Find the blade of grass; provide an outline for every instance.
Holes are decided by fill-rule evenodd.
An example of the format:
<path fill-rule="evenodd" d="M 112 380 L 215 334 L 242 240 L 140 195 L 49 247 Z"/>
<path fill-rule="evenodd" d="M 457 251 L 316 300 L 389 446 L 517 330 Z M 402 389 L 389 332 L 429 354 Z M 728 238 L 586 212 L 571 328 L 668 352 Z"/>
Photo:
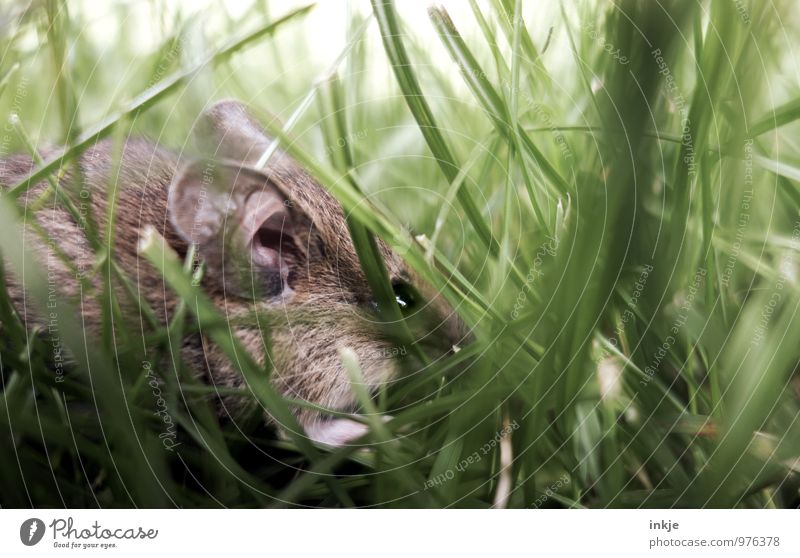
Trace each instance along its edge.
<path fill-rule="evenodd" d="M 261 368 L 228 328 L 224 326 L 225 322 L 214 305 L 200 289 L 192 284 L 176 254 L 168 247 L 164 239 L 151 227 L 143 232 L 139 250 L 161 274 L 168 285 L 183 299 L 187 301 L 187 306 L 194 315 L 201 327 L 207 323 L 206 332 L 232 362 L 236 364 L 252 392 L 264 408 L 285 430 L 301 452 L 313 461 L 319 459 L 319 452 L 304 433 L 302 428 L 286 403 L 274 389 Z M 351 499 L 338 485 L 337 480 L 326 476 L 326 483 L 344 506 L 353 505 Z"/>
<path fill-rule="evenodd" d="M 345 47 L 334 60 L 325 73 L 320 76 L 313 87 L 306 95 L 283 126 L 281 130 L 284 134 L 288 134 L 313 102 L 318 92 L 319 87 L 327 81 L 336 72 L 339 67 L 347 58 L 355 46 L 361 40 L 369 26 L 371 18 L 366 18 L 352 36 Z M 264 168 L 267 164 L 277 149 L 279 144 L 279 139 L 277 136 L 255 164 L 255 168 Z"/>
<path fill-rule="evenodd" d="M 378 22 L 385 50 L 405 100 L 441 170 L 450 184 L 454 182 L 460 168 L 438 125 L 420 87 L 404 46 L 395 9 L 392 0 L 371 0 L 374 13 Z M 475 202 L 466 189 L 460 189 L 457 197 L 471 224 L 481 239 L 493 255 L 497 253 L 498 247 Z"/>
<path fill-rule="evenodd" d="M 388 273 L 374 237 L 369 229 L 348 214 L 346 220 L 353 244 L 382 318 L 384 327 L 404 346 L 411 346 L 423 363 L 429 362 L 428 357 L 416 342 L 404 319 L 394 293 Z M 355 191 L 361 191 L 351 172 L 353 168 L 353 158 L 350 146 L 346 115 L 338 73 L 333 73 L 327 83 L 327 88 L 321 88 L 318 98 L 322 109 L 323 131 L 327 130 L 329 150 L 332 165 L 347 177 Z M 331 125 L 325 126 L 328 121 Z"/>
<path fill-rule="evenodd" d="M 380 444 L 374 448 L 378 453 L 385 455 L 391 465 L 396 466 L 394 470 L 397 477 L 405 486 L 408 491 L 408 496 L 413 497 L 422 485 L 421 479 L 414 479 L 413 469 L 403 466 L 397 451 L 397 440 L 395 440 L 382 419 L 384 415 L 378 411 L 373 402 L 367 389 L 366 385 L 357 356 L 351 348 L 344 348 L 339 351 L 341 360 L 350 381 L 350 386 L 357 400 L 364 410 L 365 417 L 370 426 L 370 432 Z"/>
<path fill-rule="evenodd" d="M 312 4 L 292 11 L 276 20 L 263 24 L 240 38 L 233 40 L 212 54 L 207 56 L 202 63 L 191 69 L 174 75 L 148 89 L 136 97 L 120 111 L 107 117 L 87 131 L 80 134 L 74 142 L 29 175 L 21 180 L 9 190 L 9 194 L 16 197 L 79 155 L 98 140 L 108 136 L 116 125 L 124 118 L 132 116 L 147 109 L 183 85 L 206 66 L 218 64 L 245 47 L 265 36 L 273 33 L 284 23 L 306 14 L 313 8 Z"/>
<path fill-rule="evenodd" d="M 486 161 L 481 174 L 485 176 L 495 159 L 500 139 L 493 133 L 486 141 L 475 146 L 453 182 L 448 187 L 435 220 L 434 228 L 425 250 L 425 257 L 427 261 L 432 262 L 434 258 L 434 253 L 438 244 L 439 237 L 450 213 L 453 201 L 472 169 L 482 155 L 486 154 Z"/>
<path fill-rule="evenodd" d="M 58 304 L 64 310 L 59 313 L 60 326 L 58 331 L 62 342 L 75 360 L 77 369 L 89 380 L 98 412 L 102 412 L 103 420 L 100 424 L 111 465 L 116 472 L 130 503 L 158 507 L 163 506 L 170 497 L 161 479 L 168 479 L 165 456 L 155 450 L 156 444 L 152 436 L 144 434 L 127 411 L 128 405 L 123 385 L 114 382 L 110 373 L 115 367 L 102 346 L 95 343 L 90 344 L 85 331 L 73 317 L 81 315 L 72 305 L 65 301 Z M 22 224 L 18 208 L 4 195 L 0 200 L 0 223 L 4 232 L 0 236 L 0 246 L 3 254 L 18 272 L 27 271 L 23 275 L 26 288 L 35 304 L 44 306 L 48 300 L 47 274 L 41 266 L 23 253 Z M 118 445 L 112 453 L 107 435 L 113 438 Z M 42 312 L 50 312 L 47 308 L 41 307 Z"/>
<path fill-rule="evenodd" d="M 800 116 L 800 98 L 797 98 L 769 111 L 769 113 L 760 119 L 750 128 L 748 137 L 755 137 L 761 135 L 797 120 Z"/>
<path fill-rule="evenodd" d="M 566 195 L 570 190 L 569 185 L 531 140 L 520 125 L 514 126 L 510 121 L 509 114 L 499 95 L 488 80 L 485 73 L 471 52 L 447 13 L 443 8 L 430 8 L 429 15 L 444 45 L 454 61 L 459 67 L 465 82 L 501 135 L 521 153 L 526 153 L 540 168 L 548 180 L 547 184 L 552 186 L 555 195 Z M 536 205 L 536 197 L 531 197 L 531 203 Z M 532 189 L 532 185 L 527 181 L 525 185 Z"/>

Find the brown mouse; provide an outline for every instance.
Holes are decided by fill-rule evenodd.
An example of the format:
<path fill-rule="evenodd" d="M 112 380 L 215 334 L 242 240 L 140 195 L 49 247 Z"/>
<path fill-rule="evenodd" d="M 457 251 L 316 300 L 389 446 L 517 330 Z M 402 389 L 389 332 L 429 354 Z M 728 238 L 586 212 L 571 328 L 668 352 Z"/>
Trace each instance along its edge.
<path fill-rule="evenodd" d="M 196 129 L 209 156 L 187 161 L 172 151 L 143 139 L 126 139 L 119 170 L 114 257 L 163 323 L 172 316 L 178 299 L 137 250 L 141 233 L 153 226 L 182 257 L 193 244 L 205 268 L 202 287 L 230 322 L 259 310 L 268 314 L 273 356 L 273 383 L 281 394 L 339 411 L 355 412 L 357 405 L 338 351 L 346 346 L 356 353 L 370 391 L 398 375 L 398 354 L 404 354 L 381 328 L 370 289 L 351 240 L 341 206 L 322 186 L 280 150 L 276 152 L 264 170 L 253 166 L 271 142 L 247 108 L 235 101 L 218 101 L 199 118 Z M 76 273 L 54 256 L 55 244 L 99 292 L 99 277 L 92 271 L 96 259 L 82 228 L 60 204 L 51 202 L 33 214 L 50 239 L 46 242 L 26 226 L 26 248 L 48 267 L 48 281 L 58 286 L 59 295 L 77 299 L 81 294 Z M 421 335 L 437 341 L 443 351 L 460 342 L 464 326 L 442 297 L 417 280 L 403 260 L 381 241 L 377 243 L 400 304 L 419 307 L 433 317 L 431 329 Z M 72 168 L 61 179 L 79 207 L 86 198 L 100 232 L 105 231 L 107 192 L 113 168 L 113 143 L 108 139 L 85 151 L 80 160 L 81 182 Z M 217 386 L 243 387 L 244 381 L 239 371 L 213 343 L 198 335 L 186 339 L 180 353 L 192 371 Z M 333 446 L 353 442 L 368 430 L 360 421 L 329 417 L 306 408 L 296 408 L 295 413 L 310 439 Z M 41 310 L 34 309 L 11 269 L 9 293 L 25 324 L 47 326 Z M 230 326 L 245 348 L 261 363 L 267 358 L 260 324 Z M 14 156 L 1 161 L 0 184 L 14 185 L 34 168 L 29 157 Z M 83 322 L 91 333 L 99 332 L 102 311 L 96 297 L 83 295 L 81 308 Z M 41 182 L 20 197 L 20 204 L 31 205 L 48 187 Z M 120 293 L 120 303 L 133 319 L 142 319 Z M 92 195 L 74 191 L 80 182 Z"/>

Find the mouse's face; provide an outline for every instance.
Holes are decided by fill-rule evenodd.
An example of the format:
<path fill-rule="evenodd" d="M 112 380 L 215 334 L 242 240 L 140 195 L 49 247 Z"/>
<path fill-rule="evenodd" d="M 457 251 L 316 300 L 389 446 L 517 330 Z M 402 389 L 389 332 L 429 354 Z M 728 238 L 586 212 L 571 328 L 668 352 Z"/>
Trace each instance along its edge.
<path fill-rule="evenodd" d="M 316 181 L 280 152 L 263 172 L 246 165 L 260 155 L 268 141 L 237 104 L 225 103 L 210 110 L 219 138 L 217 153 L 224 153 L 226 160 L 200 160 L 187 165 L 174 179 L 169 196 L 169 218 L 181 237 L 197 247 L 207 269 L 206 284 L 226 314 L 242 315 L 263 309 L 270 324 L 257 323 L 237 329 L 237 335 L 256 356 L 264 354 L 261 327 L 269 327 L 273 349 L 275 379 L 283 394 L 340 410 L 350 410 L 355 401 L 340 360 L 339 349 L 346 347 L 355 351 L 370 389 L 394 376 L 399 359 L 411 354 L 411 347 L 397 345 L 386 334 L 349 233 L 346 219 L 338 203 Z M 458 319 L 438 295 L 424 300 L 408 266 L 384 242 L 377 243 L 401 310 L 410 318 L 423 316 L 432 322 L 429 329 L 417 333 L 424 344 L 433 339 L 445 350 L 458 340 L 452 338 Z"/>

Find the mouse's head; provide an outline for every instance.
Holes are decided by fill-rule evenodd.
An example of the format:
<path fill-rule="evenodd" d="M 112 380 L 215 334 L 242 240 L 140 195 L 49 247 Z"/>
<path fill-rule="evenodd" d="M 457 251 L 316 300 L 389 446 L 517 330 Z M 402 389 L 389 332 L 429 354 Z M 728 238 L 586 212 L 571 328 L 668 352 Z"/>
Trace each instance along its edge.
<path fill-rule="evenodd" d="M 197 127 L 210 158 L 191 161 L 176 176 L 169 190 L 169 217 L 178 234 L 195 247 L 206 266 L 205 286 L 214 293 L 219 305 L 229 314 L 253 307 L 270 311 L 276 375 L 285 394 L 342 410 L 354 404 L 337 349 L 349 346 L 358 357 L 370 388 L 390 378 L 396 369 L 397 357 L 410 353 L 410 347 L 398 347 L 386 334 L 375 311 L 376 305 L 354 248 L 344 214 L 337 200 L 283 152 L 276 152 L 264 170 L 253 166 L 269 146 L 271 141 L 242 105 L 233 101 L 221 101 L 205 112 Z M 459 320 L 441 296 L 417 282 L 405 262 L 382 241 L 376 242 L 399 303 L 404 313 L 426 315 L 431 327 L 416 333 L 423 342 L 434 341 L 445 349 L 458 342 Z M 262 343 L 255 329 L 239 331 L 249 348 Z"/>

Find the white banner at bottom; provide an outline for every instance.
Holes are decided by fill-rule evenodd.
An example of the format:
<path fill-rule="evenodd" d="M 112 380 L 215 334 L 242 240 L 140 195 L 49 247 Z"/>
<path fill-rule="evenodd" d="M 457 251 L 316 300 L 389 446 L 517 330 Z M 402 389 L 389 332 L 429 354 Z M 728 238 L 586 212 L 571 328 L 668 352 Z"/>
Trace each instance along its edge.
<path fill-rule="evenodd" d="M 194 557 L 246 556 L 251 555 L 284 556 L 290 553 L 301 556 L 350 557 L 361 554 L 388 557 L 428 556 L 543 555 L 547 553 L 584 553 L 588 556 L 755 556 L 776 557 L 800 555 L 800 510 L 518 510 L 499 511 L 465 510 L 42 510 L 0 510 L 0 556 L 75 556 L 140 557 L 144 555 L 167 556 L 172 553 Z"/>

